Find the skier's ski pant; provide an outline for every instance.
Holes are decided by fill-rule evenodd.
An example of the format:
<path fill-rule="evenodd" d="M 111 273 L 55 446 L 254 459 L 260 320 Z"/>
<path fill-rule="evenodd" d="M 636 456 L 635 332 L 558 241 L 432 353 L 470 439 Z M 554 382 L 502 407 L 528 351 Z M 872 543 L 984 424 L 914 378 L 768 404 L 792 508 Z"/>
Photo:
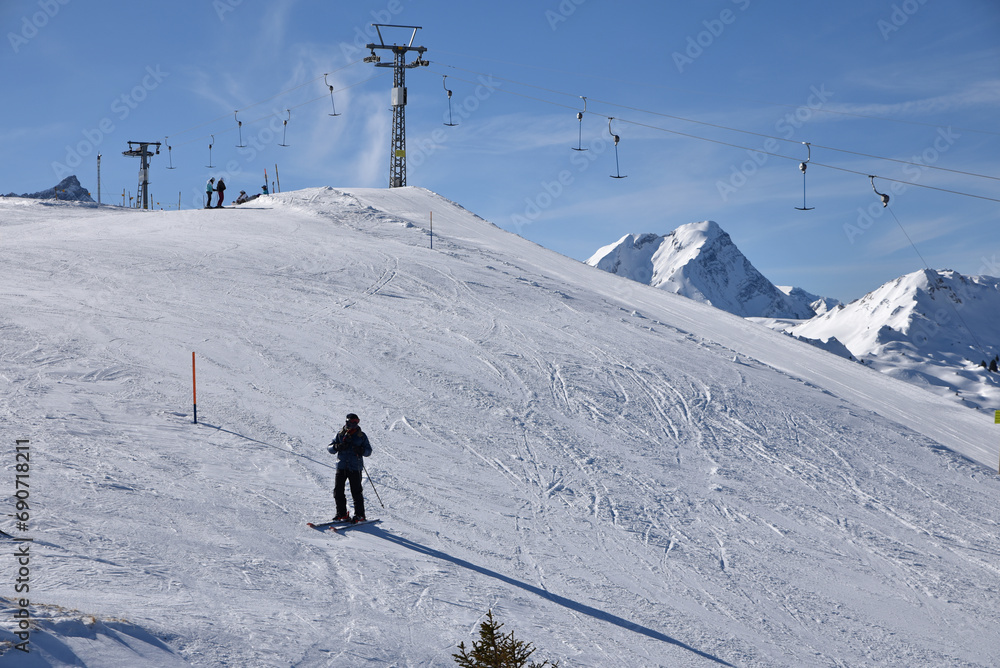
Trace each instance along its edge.
<path fill-rule="evenodd" d="M 362 482 L 362 472 L 358 471 L 343 469 L 338 469 L 336 473 L 334 495 L 336 506 L 336 514 L 339 516 L 347 514 L 347 510 L 345 488 L 345 484 L 349 479 L 354 509 L 355 516 L 365 516 Z"/>

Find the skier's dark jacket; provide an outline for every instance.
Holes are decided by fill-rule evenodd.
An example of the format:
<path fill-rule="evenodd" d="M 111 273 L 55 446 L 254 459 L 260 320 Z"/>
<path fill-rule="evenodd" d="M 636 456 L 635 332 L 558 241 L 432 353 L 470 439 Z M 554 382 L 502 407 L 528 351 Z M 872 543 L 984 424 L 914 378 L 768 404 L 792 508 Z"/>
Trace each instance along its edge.
<path fill-rule="evenodd" d="M 348 432 L 345 426 L 336 436 L 328 448 L 328 452 L 338 454 L 337 470 L 349 470 L 360 471 L 364 468 L 362 458 L 372 454 L 372 449 L 367 435 L 359 428 L 355 433 Z"/>

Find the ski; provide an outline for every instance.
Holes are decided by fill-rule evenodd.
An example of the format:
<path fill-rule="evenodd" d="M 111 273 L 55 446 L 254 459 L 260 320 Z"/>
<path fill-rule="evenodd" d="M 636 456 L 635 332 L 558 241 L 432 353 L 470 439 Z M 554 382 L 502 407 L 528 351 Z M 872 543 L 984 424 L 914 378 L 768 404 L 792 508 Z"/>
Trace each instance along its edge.
<path fill-rule="evenodd" d="M 329 520 L 322 522 L 307 522 L 307 526 L 322 531 L 328 529 L 334 526 L 345 524 L 350 524 L 350 520 Z"/>
<path fill-rule="evenodd" d="M 336 531 L 366 524 L 376 523 L 380 521 L 379 519 L 373 519 L 360 522 L 355 522 L 351 520 L 333 521 L 333 520 L 315 523 L 311 522 L 307 522 L 307 526 L 315 529 L 319 531 L 324 531 L 331 530 Z"/>
<path fill-rule="evenodd" d="M 366 525 L 380 522 L 379 518 L 371 520 L 366 520 L 358 522 L 354 522 L 334 525 L 330 527 L 331 530 L 338 533 L 344 530 Z"/>

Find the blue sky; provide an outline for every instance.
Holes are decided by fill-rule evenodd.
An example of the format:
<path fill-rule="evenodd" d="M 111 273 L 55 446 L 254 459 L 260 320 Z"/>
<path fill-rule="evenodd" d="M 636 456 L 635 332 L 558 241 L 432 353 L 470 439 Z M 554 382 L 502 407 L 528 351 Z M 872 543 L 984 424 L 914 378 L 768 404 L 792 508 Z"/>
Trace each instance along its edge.
<path fill-rule="evenodd" d="M 46 189 L 71 172 L 97 195 L 96 153 L 102 153 L 101 201 L 121 203 L 123 191 L 135 195 L 139 160 L 122 156 L 129 140 L 164 142 L 150 173 L 152 198 L 165 208 L 197 206 L 208 176 L 226 175 L 231 200 L 242 188 L 253 194 L 278 169 L 282 191 L 315 186 L 384 187 L 388 181 L 391 70 L 361 62 L 375 22 L 422 26 L 413 44 L 427 47 L 428 66 L 407 70 L 408 184 L 432 189 L 502 227 L 580 261 L 627 233 L 666 233 L 687 222 L 715 219 L 769 280 L 849 301 L 900 275 L 925 267 L 1000 276 L 1000 202 L 1000 96 L 1000 4 L 993 0 L 846 0 L 838 3 L 717 0 L 706 2 L 567 0 L 487 2 L 181 0 L 165 3 L 6 0 L 0 6 L 5 99 L 0 127 L 0 193 Z M 802 141 L 811 144 L 805 211 L 799 165 L 808 152 Z M 409 30 L 386 30 L 387 42 L 409 41 Z M 893 199 L 884 211 L 868 178 Z M 619 180 L 608 118 L 618 145 Z M 451 128 L 445 84 L 453 91 Z"/>

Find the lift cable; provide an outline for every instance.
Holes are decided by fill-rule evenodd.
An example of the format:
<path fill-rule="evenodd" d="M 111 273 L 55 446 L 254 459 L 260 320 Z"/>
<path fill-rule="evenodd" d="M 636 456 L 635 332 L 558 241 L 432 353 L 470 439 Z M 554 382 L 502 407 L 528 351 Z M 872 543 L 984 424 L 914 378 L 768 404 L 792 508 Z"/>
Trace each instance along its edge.
<path fill-rule="evenodd" d="M 299 104 L 286 108 L 286 112 L 290 112 L 291 109 L 296 109 L 313 103 L 319 100 L 323 100 L 328 99 L 328 93 L 317 97 L 313 98 Z M 369 78 L 339 89 L 341 91 L 364 84 L 387 75 L 386 73 L 381 73 Z M 275 117 L 275 113 L 269 113 L 265 115 L 246 122 L 247 126 L 267 119 Z M 181 146 L 202 140 L 209 135 L 198 137 L 176 145 Z M 194 129 L 228 117 L 227 115 L 197 126 Z M 230 129 L 218 131 L 217 134 L 225 134 L 235 128 L 228 128 Z"/>
<path fill-rule="evenodd" d="M 589 97 L 592 102 L 623 109 L 706 126 L 718 129 L 735 132 L 788 143 L 802 143 L 786 138 L 722 125 L 654 111 Z M 1000 177 L 959 170 L 875 155 L 812 143 L 817 148 L 859 156 L 888 161 L 963 175 L 1000 181 Z M 574 97 L 580 96 L 565 92 L 501 77 L 491 74 L 481 73 L 434 61 L 434 64 L 494 78 L 498 80 L 559 95 Z M 925 124 L 940 129 L 941 125 Z M 557 106 L 569 106 L 551 102 L 546 101 Z M 502 92 L 517 94 L 510 90 Z M 523 96 L 532 99 L 539 99 L 529 96 Z"/>
<path fill-rule="evenodd" d="M 330 72 L 318 76 L 304 83 L 295 86 L 253 103 L 235 111 L 240 112 L 299 89 L 327 76 L 345 69 L 359 63 L 363 62 L 363 59 L 359 59 Z M 228 114 L 221 116 L 178 132 L 174 133 L 168 136 L 175 137 L 216 122 L 228 117 Z"/>
<path fill-rule="evenodd" d="M 616 117 L 621 122 L 691 138 L 718 144 L 756 153 L 788 160 L 798 160 L 798 158 L 722 141 L 690 134 Z M 922 188 L 995 202 L 1000 202 L 1000 199 L 970 193 L 947 189 L 909 181 L 882 176 L 876 176 L 884 180 Z M 809 162 L 810 165 L 828 168 L 848 173 L 866 176 L 871 176 L 869 173 L 823 163 Z"/>
<path fill-rule="evenodd" d="M 721 93 L 684 89 L 657 84 L 625 80 L 616 77 L 602 76 L 535 65 L 531 65 L 473 55 L 461 54 L 435 48 L 435 52 L 469 59 L 489 61 L 521 68 L 533 69 L 567 75 L 614 82 L 620 84 L 673 91 L 719 98 L 794 109 L 800 108 L 802 104 L 791 104 L 729 95 Z M 810 109 L 815 113 L 822 113 L 854 117 L 872 120 L 939 128 L 941 124 L 895 118 L 824 108 Z M 989 135 L 1000 136 L 1000 131 L 996 131 L 959 127 L 954 127 L 954 130 Z M 464 70 L 478 74 L 482 73 Z M 487 75 L 499 79 L 494 75 Z"/>
<path fill-rule="evenodd" d="M 731 147 L 760 154 L 791 160 L 799 160 L 792 157 L 756 148 L 752 148 L 729 142 L 705 137 L 630 120 L 620 117 L 614 117 L 621 122 L 694 139 Z M 879 177 L 888 180 L 908 185 L 991 201 L 1000 202 L 1000 199 L 953 190 L 903 180 L 884 177 Z M 545 103 L 554 106 L 568 109 L 577 110 L 577 107 L 497 87 L 496 91 Z M 809 162 L 813 165 L 861 175 L 868 176 L 868 172 L 858 171 L 823 163 Z M 770 138 L 770 136 L 746 131 L 739 131 L 747 133 Z M 469 84 L 476 84 L 477 82 L 454 77 Z M 993 179 L 994 177 L 976 174 L 969 175 Z M 640 112 L 656 114 L 656 112 L 646 112 L 640 109 L 632 109 Z M 563 95 L 571 95 L 560 91 L 551 91 Z M 790 141 L 783 138 L 773 137 L 781 141 Z M 923 167 L 934 168 L 929 165 L 919 165 Z M 592 97 L 588 100 L 594 101 Z"/>

